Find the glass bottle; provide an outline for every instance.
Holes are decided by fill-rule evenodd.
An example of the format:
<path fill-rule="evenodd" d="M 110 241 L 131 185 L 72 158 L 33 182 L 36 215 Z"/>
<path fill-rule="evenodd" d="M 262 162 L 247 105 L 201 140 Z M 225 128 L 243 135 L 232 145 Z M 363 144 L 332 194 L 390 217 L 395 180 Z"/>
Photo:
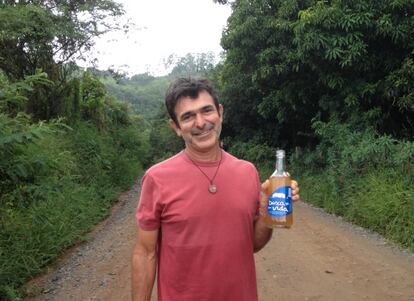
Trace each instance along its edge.
<path fill-rule="evenodd" d="M 285 170 L 285 150 L 277 150 L 276 155 L 276 166 L 275 170 L 269 179 L 270 184 L 267 189 L 266 194 L 268 197 L 268 204 L 267 211 L 265 214 L 265 219 L 269 227 L 273 228 L 277 227 L 290 228 L 293 222 L 293 210 L 291 195 L 291 179 L 289 175 Z"/>

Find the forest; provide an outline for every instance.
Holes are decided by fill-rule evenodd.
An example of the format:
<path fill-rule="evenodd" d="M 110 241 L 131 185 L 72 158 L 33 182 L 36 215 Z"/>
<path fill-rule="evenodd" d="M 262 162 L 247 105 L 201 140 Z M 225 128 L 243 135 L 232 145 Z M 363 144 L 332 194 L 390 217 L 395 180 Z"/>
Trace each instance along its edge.
<path fill-rule="evenodd" d="M 0 1 L 0 300 L 20 300 L 26 293 L 21 286 L 54 262 L 65 249 L 86 239 L 88 231 L 107 216 L 119 193 L 131 187 L 147 167 L 179 151 L 184 146 L 168 126 L 168 118 L 163 102 L 165 90 L 174 78 L 184 76 L 208 77 L 214 84 L 225 110 L 222 139 L 228 152 L 256 164 L 263 181 L 272 173 L 276 148 L 284 148 L 288 155 L 288 169 L 301 186 L 301 199 L 349 221 L 374 231 L 412 252 L 414 248 L 414 16 L 414 0 L 343 0 L 325 1 L 303 0 L 256 0 L 214 1 L 219 5 L 231 5 L 232 12 L 222 36 L 223 58 L 215 65 L 210 54 L 190 54 L 177 60 L 169 75 L 159 77 L 148 74 L 125 75 L 112 70 L 83 69 L 75 63 L 93 46 L 93 38 L 120 26 L 107 20 L 121 18 L 124 9 L 112 0 L 82 1 Z"/>

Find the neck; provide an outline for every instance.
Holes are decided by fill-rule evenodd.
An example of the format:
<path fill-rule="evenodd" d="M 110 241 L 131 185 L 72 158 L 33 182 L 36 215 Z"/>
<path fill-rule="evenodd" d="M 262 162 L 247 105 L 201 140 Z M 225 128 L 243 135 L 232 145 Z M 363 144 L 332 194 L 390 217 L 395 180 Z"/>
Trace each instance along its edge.
<path fill-rule="evenodd" d="M 192 148 L 187 145 L 186 146 L 185 150 L 184 150 L 186 153 L 192 160 L 200 162 L 216 162 L 220 160 L 222 154 L 221 153 L 221 149 L 218 144 L 215 147 L 209 150 L 204 151 L 200 151 Z"/>

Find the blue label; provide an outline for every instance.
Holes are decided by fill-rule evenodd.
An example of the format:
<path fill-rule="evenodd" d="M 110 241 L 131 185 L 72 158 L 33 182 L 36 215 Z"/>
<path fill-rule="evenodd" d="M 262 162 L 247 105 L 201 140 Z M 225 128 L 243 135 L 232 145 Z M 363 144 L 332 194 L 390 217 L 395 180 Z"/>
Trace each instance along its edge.
<path fill-rule="evenodd" d="M 288 215 L 292 213 L 292 209 L 291 190 L 290 186 L 282 186 L 272 192 L 268 199 L 268 212 L 270 216 L 279 217 L 283 217 Z"/>

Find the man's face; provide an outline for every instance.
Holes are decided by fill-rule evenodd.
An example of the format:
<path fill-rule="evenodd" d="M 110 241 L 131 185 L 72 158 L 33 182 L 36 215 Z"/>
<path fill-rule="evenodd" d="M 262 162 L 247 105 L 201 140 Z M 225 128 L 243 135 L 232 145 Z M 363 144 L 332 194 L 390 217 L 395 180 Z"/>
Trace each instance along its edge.
<path fill-rule="evenodd" d="M 187 148 L 194 151 L 201 152 L 206 152 L 212 149 L 218 145 L 222 122 L 223 114 L 223 109 L 222 105 L 219 105 L 219 112 L 216 108 L 212 97 L 207 91 L 201 91 L 196 99 L 188 97 L 181 98 L 177 103 L 175 109 L 178 125 L 170 119 L 170 124 L 177 134 L 183 138 Z"/>

